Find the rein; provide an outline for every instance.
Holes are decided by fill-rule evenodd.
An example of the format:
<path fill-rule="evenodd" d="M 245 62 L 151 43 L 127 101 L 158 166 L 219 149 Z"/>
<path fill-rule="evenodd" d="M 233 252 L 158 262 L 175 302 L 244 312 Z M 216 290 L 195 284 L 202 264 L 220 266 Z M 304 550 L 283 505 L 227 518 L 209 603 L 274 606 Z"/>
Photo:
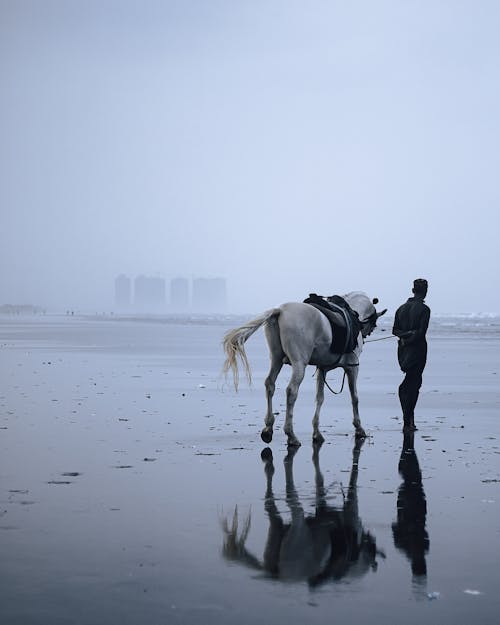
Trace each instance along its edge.
<path fill-rule="evenodd" d="M 344 370 L 341 387 L 339 391 L 335 391 L 331 388 L 326 379 L 326 373 L 324 370 L 320 370 L 323 377 L 323 381 L 326 386 L 333 394 L 337 395 L 342 393 L 344 387 L 346 374 L 346 371 Z"/>
<path fill-rule="evenodd" d="M 317 367 L 316 370 L 315 375 L 320 372 L 323 378 L 323 381 L 325 385 L 333 394 L 337 395 L 342 393 L 344 388 L 346 375 L 346 371 L 344 367 L 344 372 L 343 376 L 340 390 L 338 391 L 333 390 L 327 381 L 326 376 L 326 371 Z M 388 336 L 369 340 L 365 339 L 363 343 L 368 343 L 373 342 L 395 338 L 398 338 L 394 335 L 390 335 Z M 359 366 L 359 360 L 358 363 L 351 365 L 346 366 Z M 339 362 L 342 355 L 341 356 L 337 362 Z"/>
<path fill-rule="evenodd" d="M 341 394 L 344 388 L 346 373 L 346 369 L 344 368 L 344 373 L 343 375 L 341 387 L 339 391 L 336 391 L 331 388 L 326 379 L 326 371 L 317 367 L 314 375 L 316 375 L 319 371 L 323 377 L 323 381 L 325 385 L 330 391 L 332 393 L 336 395 Z M 359 366 L 359 360 L 358 363 L 347 365 L 345 367 L 355 367 Z"/>
<path fill-rule="evenodd" d="M 373 339 L 367 339 L 363 342 L 367 343 L 385 340 L 394 338 L 398 338 L 394 335 L 389 335 L 389 336 Z"/>

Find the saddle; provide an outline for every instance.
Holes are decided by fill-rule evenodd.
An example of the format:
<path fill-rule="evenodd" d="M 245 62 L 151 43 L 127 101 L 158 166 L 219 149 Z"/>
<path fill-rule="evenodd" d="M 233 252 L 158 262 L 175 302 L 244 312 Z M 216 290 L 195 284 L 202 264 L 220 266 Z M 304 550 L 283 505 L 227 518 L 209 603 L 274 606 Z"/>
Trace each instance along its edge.
<path fill-rule="evenodd" d="M 344 354 L 352 352 L 356 348 L 358 335 L 361 330 L 362 325 L 359 319 L 358 313 L 351 308 L 345 299 L 340 296 L 336 295 L 325 297 L 312 293 L 303 302 L 316 308 L 327 317 L 332 329 L 332 343 L 330 348 L 333 354 Z"/>

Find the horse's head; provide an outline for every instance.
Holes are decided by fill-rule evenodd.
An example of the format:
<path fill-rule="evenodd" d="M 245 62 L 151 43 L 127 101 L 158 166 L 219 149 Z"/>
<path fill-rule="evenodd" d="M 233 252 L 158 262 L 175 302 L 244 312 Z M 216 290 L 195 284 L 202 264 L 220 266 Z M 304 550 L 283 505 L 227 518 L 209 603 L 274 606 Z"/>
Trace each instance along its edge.
<path fill-rule="evenodd" d="M 378 312 L 375 307 L 378 302 L 378 298 L 370 299 L 366 293 L 360 291 L 356 291 L 346 294 L 344 297 L 351 307 L 351 308 L 357 312 L 362 326 L 361 331 L 363 338 L 365 338 L 371 334 L 377 325 L 378 318 L 386 313 L 387 309 Z"/>

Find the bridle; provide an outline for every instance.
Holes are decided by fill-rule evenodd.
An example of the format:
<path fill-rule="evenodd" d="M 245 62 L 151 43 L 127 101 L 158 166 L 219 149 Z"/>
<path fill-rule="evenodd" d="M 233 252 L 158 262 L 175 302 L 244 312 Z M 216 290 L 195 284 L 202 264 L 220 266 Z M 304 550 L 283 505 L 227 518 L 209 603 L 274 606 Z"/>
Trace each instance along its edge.
<path fill-rule="evenodd" d="M 363 334 L 363 329 L 367 328 L 371 325 L 371 329 L 367 336 L 376 328 L 378 318 L 378 314 L 375 309 L 374 312 L 364 319 L 359 321 L 361 328 L 360 332 L 362 336 L 363 343 L 368 342 Z M 321 373 L 325 386 L 335 395 L 342 393 L 344 386 L 346 374 L 346 370 L 345 366 L 340 390 L 336 391 L 331 388 L 326 379 L 326 370 L 317 367 L 315 374 L 319 372 Z M 342 354 L 332 368 L 337 368 L 343 354 Z M 346 366 L 349 367 L 354 367 L 359 366 L 359 358 L 358 362 Z M 390 337 L 382 337 L 385 338 L 392 338 Z M 381 339 L 373 339 L 376 340 L 383 340 Z"/>
<path fill-rule="evenodd" d="M 368 327 L 371 326 L 371 329 L 369 333 L 368 331 L 366 335 L 367 337 L 376 326 L 377 324 L 378 315 L 376 309 L 372 314 L 363 320 L 360 320 L 361 327 L 361 331 L 362 335 L 363 335 L 363 329 Z M 362 340 L 365 340 L 365 336 L 364 335 Z"/>

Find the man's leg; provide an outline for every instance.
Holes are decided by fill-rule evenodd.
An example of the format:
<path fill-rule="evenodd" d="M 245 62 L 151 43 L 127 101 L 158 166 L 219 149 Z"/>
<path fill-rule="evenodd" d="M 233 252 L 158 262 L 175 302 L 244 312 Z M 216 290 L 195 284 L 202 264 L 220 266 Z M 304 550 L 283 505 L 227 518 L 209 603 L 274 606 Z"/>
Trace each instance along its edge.
<path fill-rule="evenodd" d="M 422 384 L 422 379 L 423 367 L 419 366 L 413 368 L 407 372 L 406 377 L 407 382 L 406 387 L 406 412 L 408 424 L 405 419 L 405 425 L 408 425 L 412 429 L 416 429 L 414 421 L 414 412 L 419 395 L 419 391 Z"/>
<path fill-rule="evenodd" d="M 411 415 L 409 411 L 409 399 L 408 392 L 410 380 L 408 371 L 398 389 L 398 393 L 402 411 L 403 417 L 404 427 L 408 427 L 411 422 Z"/>

